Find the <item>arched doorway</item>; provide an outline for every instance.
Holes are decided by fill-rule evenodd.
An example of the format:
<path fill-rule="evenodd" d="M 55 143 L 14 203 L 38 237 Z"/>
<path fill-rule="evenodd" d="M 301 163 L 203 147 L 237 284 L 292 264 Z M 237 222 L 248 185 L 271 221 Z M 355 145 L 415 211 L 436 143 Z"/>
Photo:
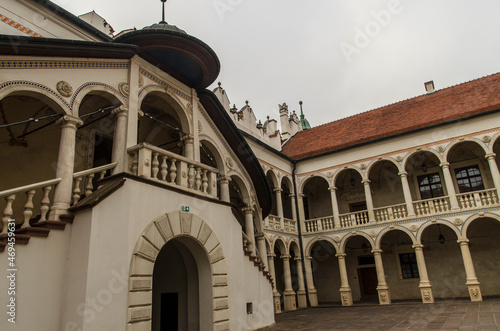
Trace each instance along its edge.
<path fill-rule="evenodd" d="M 319 304 L 340 303 L 341 300 L 339 290 L 340 286 L 339 267 L 336 255 L 337 252 L 335 247 L 329 242 L 325 240 L 321 240 L 314 243 L 310 251 L 312 273 L 313 275 L 314 283 L 317 293 L 317 299 Z"/>
<path fill-rule="evenodd" d="M 160 216 L 149 224 L 140 236 L 133 253 L 129 279 L 127 330 L 162 330 L 162 317 L 168 325 L 177 315 L 178 330 L 199 330 L 229 329 L 228 294 L 226 261 L 220 242 L 210 226 L 197 216 L 187 212 L 172 212 Z"/>

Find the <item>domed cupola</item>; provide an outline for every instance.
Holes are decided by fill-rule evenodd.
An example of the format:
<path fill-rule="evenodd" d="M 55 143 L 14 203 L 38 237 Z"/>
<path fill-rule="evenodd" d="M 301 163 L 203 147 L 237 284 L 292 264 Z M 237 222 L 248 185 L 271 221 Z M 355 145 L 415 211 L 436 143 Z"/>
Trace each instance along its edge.
<path fill-rule="evenodd" d="M 164 19 L 164 11 L 162 21 L 142 29 L 126 33 L 113 40 L 117 43 L 137 45 L 139 49 L 138 55 L 153 65 L 166 72 L 175 78 L 192 88 L 207 88 L 217 77 L 220 70 L 220 63 L 218 58 L 214 51 L 205 43 L 173 25 L 168 24 Z M 161 0 L 164 5 L 167 0 Z"/>

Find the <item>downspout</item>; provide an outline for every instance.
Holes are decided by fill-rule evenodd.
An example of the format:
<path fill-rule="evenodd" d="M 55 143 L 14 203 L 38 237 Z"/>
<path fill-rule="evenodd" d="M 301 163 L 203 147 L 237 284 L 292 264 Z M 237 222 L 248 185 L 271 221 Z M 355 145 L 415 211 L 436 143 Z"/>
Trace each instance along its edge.
<path fill-rule="evenodd" d="M 302 261 L 303 261 L 302 266 L 302 270 L 305 287 L 307 304 L 310 308 L 311 305 L 309 297 L 309 293 L 306 274 L 305 263 L 306 263 L 304 254 L 302 238 L 301 223 L 298 204 L 299 199 L 298 198 L 296 183 L 296 177 L 295 173 L 296 169 L 296 161 L 293 161 L 293 165 L 292 176 L 294 193 L 296 198 L 295 200 L 295 204 L 297 219 L 299 245 Z"/>

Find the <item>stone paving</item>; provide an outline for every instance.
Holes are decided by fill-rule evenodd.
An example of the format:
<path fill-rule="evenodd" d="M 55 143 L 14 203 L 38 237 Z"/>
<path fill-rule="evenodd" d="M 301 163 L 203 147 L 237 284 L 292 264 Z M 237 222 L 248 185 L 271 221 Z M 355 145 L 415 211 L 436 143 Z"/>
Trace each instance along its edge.
<path fill-rule="evenodd" d="M 433 304 L 423 304 L 419 302 L 410 302 L 394 303 L 388 306 L 384 306 L 372 304 L 358 304 L 351 307 L 332 306 L 324 306 L 283 313 L 276 316 L 276 324 L 264 330 L 268 331 L 301 330 L 321 331 L 326 330 L 377 330 L 381 331 L 390 330 L 461 330 L 465 331 L 474 330 L 500 330 L 500 298 L 495 298 L 476 303 L 461 299 L 437 301 Z"/>

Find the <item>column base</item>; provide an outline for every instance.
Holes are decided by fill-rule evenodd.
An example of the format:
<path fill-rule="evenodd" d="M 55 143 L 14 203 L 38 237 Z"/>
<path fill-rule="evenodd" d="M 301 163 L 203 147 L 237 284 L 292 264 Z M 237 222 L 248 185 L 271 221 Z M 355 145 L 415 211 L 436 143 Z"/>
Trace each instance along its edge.
<path fill-rule="evenodd" d="M 297 300 L 298 308 L 306 308 L 307 306 L 307 301 L 306 294 L 305 290 L 298 290 L 297 293 Z"/>
<path fill-rule="evenodd" d="M 421 285 L 419 286 L 420 290 L 423 304 L 424 303 L 434 303 L 434 299 L 432 289 L 433 288 L 429 285 Z"/>
<path fill-rule="evenodd" d="M 378 287 L 377 289 L 378 293 L 379 303 L 381 305 L 387 305 L 391 304 L 391 301 L 389 289 L 388 287 Z"/>
<path fill-rule="evenodd" d="M 309 294 L 310 306 L 313 307 L 317 307 L 318 305 L 317 293 L 316 289 L 309 289 Z"/>
<path fill-rule="evenodd" d="M 281 303 L 280 299 L 281 295 L 277 292 L 273 292 L 274 308 L 274 313 L 277 314 L 281 313 Z"/>
<path fill-rule="evenodd" d="M 467 285 L 471 301 L 472 302 L 479 302 L 483 301 L 482 298 L 482 296 L 480 288 L 478 281 L 477 283 L 469 283 L 465 284 Z"/>
<path fill-rule="evenodd" d="M 57 221 L 57 222 L 61 221 L 60 216 L 63 215 L 67 215 L 70 205 L 66 203 L 54 203 L 49 211 L 47 216 L 47 220 L 53 221 Z"/>
<path fill-rule="evenodd" d="M 340 292 L 342 306 L 352 306 L 353 304 L 351 289 L 349 288 L 341 288 L 339 292 Z"/>
<path fill-rule="evenodd" d="M 291 292 L 285 292 L 283 293 L 284 299 L 284 310 L 287 311 L 292 311 L 297 309 L 296 304 L 296 296 L 294 291 L 289 291 Z"/>

